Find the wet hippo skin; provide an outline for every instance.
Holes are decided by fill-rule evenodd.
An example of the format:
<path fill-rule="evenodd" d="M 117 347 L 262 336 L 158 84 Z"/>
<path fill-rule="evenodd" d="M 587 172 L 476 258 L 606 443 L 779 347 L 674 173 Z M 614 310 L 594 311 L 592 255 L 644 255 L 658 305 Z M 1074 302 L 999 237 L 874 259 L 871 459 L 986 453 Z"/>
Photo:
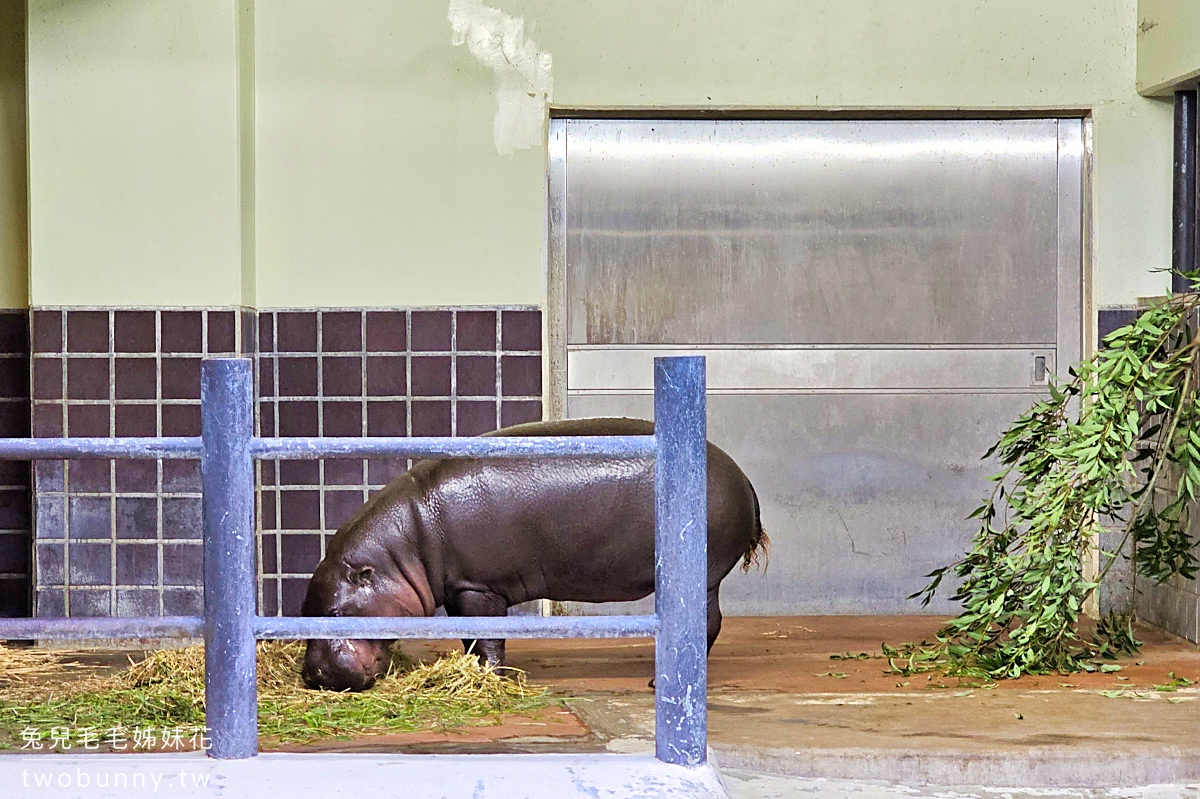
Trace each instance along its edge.
<path fill-rule="evenodd" d="M 598 457 L 561 459 L 431 459 L 418 462 L 358 510 L 334 535 L 310 583 L 302 611 L 307 616 L 431 616 L 439 606 L 452 616 L 504 616 L 512 605 L 536 599 L 589 602 L 632 601 L 646 596 L 654 590 L 654 459 Z M 748 479 L 726 452 L 708 444 L 708 647 L 720 631 L 719 587 L 722 580 L 740 560 L 747 568 L 767 542 L 760 525 L 758 500 Z M 360 690 L 370 687 L 386 665 L 390 642 L 378 640 L 309 640 L 303 670 L 304 682 L 313 687 Z M 652 435 L 653 423 L 636 419 L 594 418 L 517 425 L 488 434 L 494 436 Z M 504 640 L 464 641 L 489 663 L 504 664 Z"/>

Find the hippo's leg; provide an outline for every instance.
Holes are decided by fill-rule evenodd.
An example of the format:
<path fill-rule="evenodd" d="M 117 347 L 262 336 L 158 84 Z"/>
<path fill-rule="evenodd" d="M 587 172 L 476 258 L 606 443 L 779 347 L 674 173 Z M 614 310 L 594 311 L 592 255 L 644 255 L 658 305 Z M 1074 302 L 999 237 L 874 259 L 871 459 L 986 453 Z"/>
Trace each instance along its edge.
<path fill-rule="evenodd" d="M 711 652 L 712 647 L 720 631 L 723 617 L 719 605 L 719 584 L 707 591 L 707 645 L 706 654 Z M 651 678 L 647 686 L 655 689 L 655 679 Z"/>
<path fill-rule="evenodd" d="M 709 589 L 707 596 L 707 653 L 710 653 L 721 628 L 722 622 L 722 615 L 719 604 L 719 584 Z"/>
<path fill-rule="evenodd" d="M 463 591 L 448 597 L 445 606 L 448 615 L 464 617 L 473 616 L 507 616 L 508 604 L 504 598 L 491 593 L 472 591 Z M 463 639 L 464 651 L 475 653 L 483 663 L 498 666 L 504 665 L 505 655 L 505 639 Z"/>

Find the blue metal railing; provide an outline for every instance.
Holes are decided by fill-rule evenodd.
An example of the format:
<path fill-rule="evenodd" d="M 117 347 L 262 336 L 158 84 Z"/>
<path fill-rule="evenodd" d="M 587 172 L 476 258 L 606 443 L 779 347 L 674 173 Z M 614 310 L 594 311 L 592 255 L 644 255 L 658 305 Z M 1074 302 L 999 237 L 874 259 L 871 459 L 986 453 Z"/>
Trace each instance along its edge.
<path fill-rule="evenodd" d="M 204 530 L 204 617 L 0 619 L 0 639 L 205 638 L 206 721 L 212 742 L 209 755 L 221 759 L 249 758 L 257 753 L 256 639 L 369 638 L 510 638 L 655 637 L 656 757 L 668 763 L 697 766 L 706 760 L 707 502 L 705 364 L 703 356 L 655 358 L 655 429 L 651 436 L 440 438 L 261 438 L 253 436 L 253 386 L 251 361 L 243 358 L 205 359 L 202 365 L 201 438 L 0 439 L 0 459 L 21 460 L 80 458 L 199 458 L 202 465 Z M 511 458 L 655 457 L 655 614 L 648 616 L 542 617 L 259 617 L 256 612 L 255 499 L 254 461 L 265 459 L 311 459 L 344 456 Z"/>

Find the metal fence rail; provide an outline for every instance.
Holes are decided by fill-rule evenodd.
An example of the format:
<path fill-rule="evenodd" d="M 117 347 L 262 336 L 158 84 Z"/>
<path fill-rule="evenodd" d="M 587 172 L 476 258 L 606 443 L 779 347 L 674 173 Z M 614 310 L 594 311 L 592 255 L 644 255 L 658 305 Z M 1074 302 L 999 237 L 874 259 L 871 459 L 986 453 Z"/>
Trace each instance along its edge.
<path fill-rule="evenodd" d="M 656 756 L 667 763 L 701 765 L 706 758 L 707 489 L 705 379 L 704 357 L 655 358 L 655 435 L 589 437 L 261 438 L 253 436 L 253 386 L 251 361 L 243 358 L 211 358 L 202 362 L 201 438 L 150 438 L 0 439 L 0 459 L 129 458 L 200 458 L 202 466 L 204 531 L 204 617 L 0 619 L 0 639 L 205 638 L 206 721 L 212 742 L 210 756 L 223 759 L 249 758 L 257 754 L 256 640 L 330 638 L 514 638 L 655 637 Z M 259 617 L 255 605 L 255 459 L 311 459 L 335 456 L 506 458 L 655 457 L 655 613 L 649 616 L 417 618 Z"/>

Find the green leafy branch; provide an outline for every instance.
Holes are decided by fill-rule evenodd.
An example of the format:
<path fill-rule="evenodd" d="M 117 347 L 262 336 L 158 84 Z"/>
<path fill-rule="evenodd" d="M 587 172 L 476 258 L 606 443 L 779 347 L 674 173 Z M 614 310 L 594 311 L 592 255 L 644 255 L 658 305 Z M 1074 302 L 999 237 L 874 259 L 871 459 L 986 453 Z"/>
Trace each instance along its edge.
<path fill-rule="evenodd" d="M 1145 310 L 1134 323 L 1110 333 L 1096 356 L 1069 369 L 1069 381 L 1051 381 L 1048 399 L 1038 402 L 1015 421 L 983 457 L 997 456 L 1003 470 L 990 478 L 995 484 L 987 500 L 970 515 L 981 523 L 964 558 L 928 574 L 929 583 L 913 596 L 927 605 L 948 575 L 961 581 L 952 598 L 963 605 L 962 613 L 939 632 L 935 643 L 909 655 L 909 667 L 939 668 L 956 675 L 995 679 L 1037 673 L 1095 670 L 1094 658 L 1137 649 L 1138 642 L 1117 618 L 1102 624 L 1093 640 L 1085 641 L 1078 630 L 1084 604 L 1126 548 L 1131 546 L 1135 573 L 1160 583 L 1178 575 L 1194 580 L 1198 565 L 1187 530 L 1192 502 L 1200 492 L 1200 410 L 1197 406 L 1197 363 L 1200 350 L 1193 330 L 1200 294 L 1173 295 Z M 1104 564 L 1093 578 L 1085 577 L 1085 563 L 1104 532 L 1120 532 L 1119 544 L 1103 554 Z M 1187 274 L 1193 289 L 1200 288 L 1200 275 Z"/>

